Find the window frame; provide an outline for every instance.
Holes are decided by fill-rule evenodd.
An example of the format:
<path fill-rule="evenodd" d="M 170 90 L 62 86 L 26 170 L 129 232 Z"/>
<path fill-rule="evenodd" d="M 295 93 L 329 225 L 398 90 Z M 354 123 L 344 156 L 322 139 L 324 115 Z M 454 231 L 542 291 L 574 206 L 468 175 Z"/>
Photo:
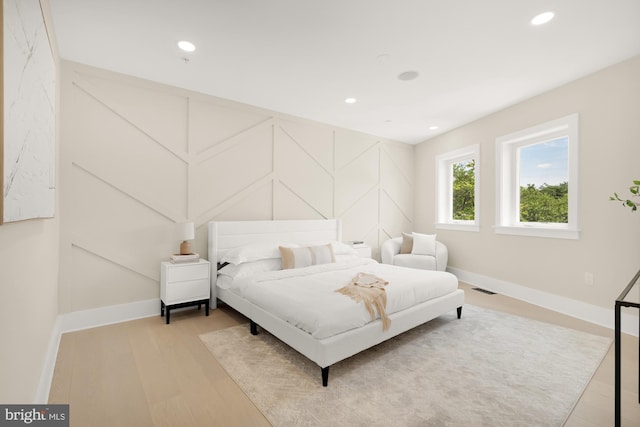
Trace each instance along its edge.
<path fill-rule="evenodd" d="M 551 238 L 574 239 L 579 239 L 578 214 L 578 157 L 579 135 L 579 115 L 576 113 L 503 136 L 496 139 L 496 215 L 494 229 L 496 234 L 505 234 Z M 568 137 L 568 223 L 527 223 L 520 222 L 520 208 L 519 203 L 520 197 L 518 151 L 520 147 L 551 141 L 564 137 Z"/>
<path fill-rule="evenodd" d="M 443 229 L 478 232 L 480 231 L 480 144 L 474 144 L 462 148 L 444 153 L 436 157 L 436 176 L 435 212 L 436 218 L 435 229 Z M 474 220 L 457 220 L 453 219 L 453 169 L 452 165 L 466 160 L 474 160 Z"/>

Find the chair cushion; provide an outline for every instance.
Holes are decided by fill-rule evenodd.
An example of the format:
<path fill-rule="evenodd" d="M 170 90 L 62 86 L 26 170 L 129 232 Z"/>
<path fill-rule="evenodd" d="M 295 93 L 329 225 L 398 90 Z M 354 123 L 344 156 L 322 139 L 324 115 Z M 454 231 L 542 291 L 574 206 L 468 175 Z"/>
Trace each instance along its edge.
<path fill-rule="evenodd" d="M 436 270 L 436 258 L 432 256 L 425 255 L 403 254 L 399 254 L 393 257 L 393 264 L 399 266 L 421 269 L 428 270 Z"/>

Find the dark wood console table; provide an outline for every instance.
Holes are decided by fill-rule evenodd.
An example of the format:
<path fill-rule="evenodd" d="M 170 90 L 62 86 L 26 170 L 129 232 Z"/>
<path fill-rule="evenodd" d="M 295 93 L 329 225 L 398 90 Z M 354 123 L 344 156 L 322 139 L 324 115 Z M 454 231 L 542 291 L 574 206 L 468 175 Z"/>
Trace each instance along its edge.
<path fill-rule="evenodd" d="M 621 427 L 621 307 L 633 307 L 640 310 L 640 270 L 638 272 L 616 300 L 615 305 L 615 427 Z M 638 403 L 640 403 L 640 373 L 639 376 L 639 390 Z M 640 370 L 640 357 L 639 359 L 639 372 Z M 640 320 L 639 322 L 639 331 L 640 329 Z"/>

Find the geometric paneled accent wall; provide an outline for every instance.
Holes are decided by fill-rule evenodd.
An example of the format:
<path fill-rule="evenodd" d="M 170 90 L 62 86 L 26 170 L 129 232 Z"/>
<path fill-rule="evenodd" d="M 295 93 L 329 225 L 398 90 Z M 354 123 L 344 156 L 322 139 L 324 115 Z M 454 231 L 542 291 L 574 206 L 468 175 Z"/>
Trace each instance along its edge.
<path fill-rule="evenodd" d="M 60 186 L 61 250 L 61 312 L 68 312 L 159 297 L 159 262 L 177 250 L 179 243 L 174 234 L 177 223 L 191 219 L 197 226 L 195 249 L 206 258 L 206 223 L 211 220 L 300 219 L 341 218 L 344 241 L 360 239 L 371 245 L 375 256 L 382 241 L 411 229 L 413 221 L 413 170 L 414 146 L 343 129 L 258 108 L 69 62 L 62 63 Z"/>

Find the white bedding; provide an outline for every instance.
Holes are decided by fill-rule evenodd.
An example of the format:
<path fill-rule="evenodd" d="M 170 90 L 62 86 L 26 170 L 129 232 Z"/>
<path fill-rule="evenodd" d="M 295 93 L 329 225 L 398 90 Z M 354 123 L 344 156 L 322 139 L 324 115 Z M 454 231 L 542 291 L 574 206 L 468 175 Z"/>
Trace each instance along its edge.
<path fill-rule="evenodd" d="M 448 272 L 420 270 L 382 264 L 370 259 L 355 257 L 340 262 L 293 269 L 263 272 L 233 280 L 225 276 L 219 276 L 217 285 L 236 294 L 287 322 L 305 331 L 317 339 L 323 339 L 364 325 L 372 321 L 370 316 L 362 303 L 357 303 L 349 297 L 334 291 L 347 285 L 357 273 L 364 272 L 373 274 L 389 282 L 385 288 L 387 296 L 386 314 L 390 315 L 422 302 L 454 292 L 458 286 L 457 278 Z"/>

